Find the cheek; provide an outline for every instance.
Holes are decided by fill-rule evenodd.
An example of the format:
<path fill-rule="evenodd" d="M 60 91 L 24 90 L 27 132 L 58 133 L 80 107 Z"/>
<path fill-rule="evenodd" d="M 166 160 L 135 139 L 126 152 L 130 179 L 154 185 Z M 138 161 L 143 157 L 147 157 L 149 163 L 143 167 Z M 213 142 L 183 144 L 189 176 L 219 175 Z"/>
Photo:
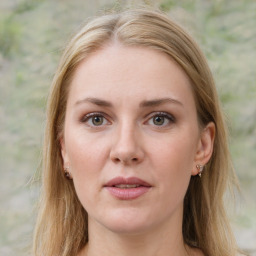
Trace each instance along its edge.
<path fill-rule="evenodd" d="M 105 159 L 107 155 L 107 145 L 108 143 L 105 136 L 105 138 L 98 139 L 83 131 L 75 131 L 75 129 L 72 133 L 67 131 L 68 136 L 66 138 L 66 146 L 68 158 L 69 158 L 70 166 L 75 175 L 80 175 L 85 172 L 95 171 L 99 165 L 103 164 L 103 159 Z"/>
<path fill-rule="evenodd" d="M 87 142 L 89 141 L 80 140 L 78 141 L 74 139 L 70 145 L 68 155 L 69 153 L 70 165 L 70 169 L 72 172 L 73 180 L 76 192 L 79 199 L 81 203 L 87 212 L 95 203 L 92 201 L 99 201 L 98 194 L 99 190 L 94 188 L 100 188 L 100 171 L 102 167 L 102 161 L 98 158 L 103 155 L 102 149 L 97 145 Z"/>
<path fill-rule="evenodd" d="M 164 167 L 164 169 L 168 169 L 175 173 L 175 172 L 180 173 L 185 172 L 189 170 L 193 167 L 193 161 L 195 156 L 196 148 L 196 140 L 191 138 L 190 136 L 179 136 L 173 135 L 165 139 L 163 143 L 160 141 L 156 143 L 151 152 L 151 159 L 154 159 L 155 163 L 160 165 Z"/>
<path fill-rule="evenodd" d="M 168 191 L 165 193 L 185 194 L 191 177 L 191 172 L 193 167 L 193 163 L 195 150 L 195 140 L 193 140 L 187 136 L 171 136 L 170 138 L 166 138 L 164 143 L 158 144 L 155 145 L 154 149 L 151 153 L 152 165 L 155 171 L 154 174 L 155 178 L 159 183 L 160 187 L 162 183 L 162 190 Z"/>
<path fill-rule="evenodd" d="M 70 169 L 72 173 L 74 183 L 78 196 L 82 202 L 86 200 L 87 195 L 92 195 L 88 198 L 93 198 L 92 194 L 96 193 L 95 188 L 100 188 L 101 176 L 101 170 L 102 170 L 108 155 L 107 148 L 108 142 L 103 138 L 99 140 L 88 135 L 84 132 L 75 131 L 71 132 L 67 131 L 67 135 L 65 139 L 66 143 L 66 147 L 67 153 L 69 159 Z"/>

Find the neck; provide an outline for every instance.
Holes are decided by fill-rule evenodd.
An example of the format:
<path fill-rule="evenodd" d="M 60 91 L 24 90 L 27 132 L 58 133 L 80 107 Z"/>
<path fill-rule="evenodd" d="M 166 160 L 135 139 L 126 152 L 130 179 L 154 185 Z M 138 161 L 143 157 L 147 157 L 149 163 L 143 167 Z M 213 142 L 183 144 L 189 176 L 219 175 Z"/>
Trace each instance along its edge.
<path fill-rule="evenodd" d="M 79 256 L 103 256 L 117 255 L 128 256 L 164 256 L 168 255 L 173 256 L 190 256 L 189 249 L 183 242 L 182 229 L 182 220 L 178 223 L 165 223 L 161 226 L 150 230 L 135 234 L 120 234 L 106 229 L 102 229 L 102 226 L 93 220 L 89 220 L 89 242 Z"/>

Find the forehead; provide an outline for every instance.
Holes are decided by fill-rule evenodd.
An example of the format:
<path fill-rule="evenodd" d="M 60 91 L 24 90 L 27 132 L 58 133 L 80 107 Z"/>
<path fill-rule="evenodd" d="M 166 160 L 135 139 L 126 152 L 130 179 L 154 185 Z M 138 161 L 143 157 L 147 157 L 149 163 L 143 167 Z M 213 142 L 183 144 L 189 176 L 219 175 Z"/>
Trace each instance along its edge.
<path fill-rule="evenodd" d="M 193 95 L 189 78 L 178 64 L 170 57 L 166 54 L 156 50 L 151 49 L 147 47 L 129 46 L 124 46 L 120 44 L 113 44 L 105 47 L 92 54 L 80 64 L 75 72 L 71 85 L 69 99 L 71 101 L 79 100 L 85 97 L 92 97 L 107 98 L 114 101 L 120 99 L 132 101 L 148 100 L 169 95 L 175 98 L 183 99 L 193 104 Z"/>

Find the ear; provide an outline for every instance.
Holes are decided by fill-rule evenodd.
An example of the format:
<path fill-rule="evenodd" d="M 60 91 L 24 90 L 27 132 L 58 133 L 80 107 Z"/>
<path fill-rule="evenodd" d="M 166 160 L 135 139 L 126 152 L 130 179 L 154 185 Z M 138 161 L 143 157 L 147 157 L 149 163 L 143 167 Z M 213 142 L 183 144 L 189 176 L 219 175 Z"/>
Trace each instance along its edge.
<path fill-rule="evenodd" d="M 213 148 L 215 136 L 215 124 L 212 122 L 211 122 L 207 124 L 201 132 L 200 137 L 198 143 L 197 149 L 194 160 L 194 164 L 192 172 L 192 175 L 197 175 L 198 173 L 198 169 L 197 171 L 196 165 L 201 165 L 203 166 L 207 164 L 211 157 L 213 152 Z"/>
<path fill-rule="evenodd" d="M 63 168 L 68 167 L 69 165 L 69 159 L 67 154 L 66 149 L 65 143 L 64 136 L 61 136 L 60 139 L 61 153 L 63 161 L 63 166 L 64 164 Z"/>

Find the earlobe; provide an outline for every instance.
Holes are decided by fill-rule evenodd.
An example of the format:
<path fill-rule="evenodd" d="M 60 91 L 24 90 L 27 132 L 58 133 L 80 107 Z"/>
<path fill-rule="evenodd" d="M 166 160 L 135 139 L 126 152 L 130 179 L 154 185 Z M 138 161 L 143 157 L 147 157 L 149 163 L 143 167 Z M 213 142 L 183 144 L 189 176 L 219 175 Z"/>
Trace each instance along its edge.
<path fill-rule="evenodd" d="M 68 161 L 69 163 L 66 151 L 65 142 L 63 136 L 61 137 L 59 143 L 60 141 L 61 153 L 63 161 L 63 165 L 65 166 L 68 165 Z"/>
<path fill-rule="evenodd" d="M 200 138 L 198 144 L 197 150 L 194 161 L 194 167 L 192 173 L 192 175 L 197 175 L 198 173 L 198 169 L 196 166 L 200 165 L 201 166 L 205 166 L 210 159 L 212 155 L 213 151 L 214 142 L 215 136 L 215 125 L 213 122 L 209 122 L 201 132 Z"/>
<path fill-rule="evenodd" d="M 64 138 L 62 137 L 61 136 L 59 143 L 60 141 L 61 152 L 63 163 L 63 167 L 64 177 L 65 175 L 66 179 L 71 180 L 73 179 L 71 171 L 68 169 L 70 169 L 69 165 L 69 161 L 66 150 Z"/>

